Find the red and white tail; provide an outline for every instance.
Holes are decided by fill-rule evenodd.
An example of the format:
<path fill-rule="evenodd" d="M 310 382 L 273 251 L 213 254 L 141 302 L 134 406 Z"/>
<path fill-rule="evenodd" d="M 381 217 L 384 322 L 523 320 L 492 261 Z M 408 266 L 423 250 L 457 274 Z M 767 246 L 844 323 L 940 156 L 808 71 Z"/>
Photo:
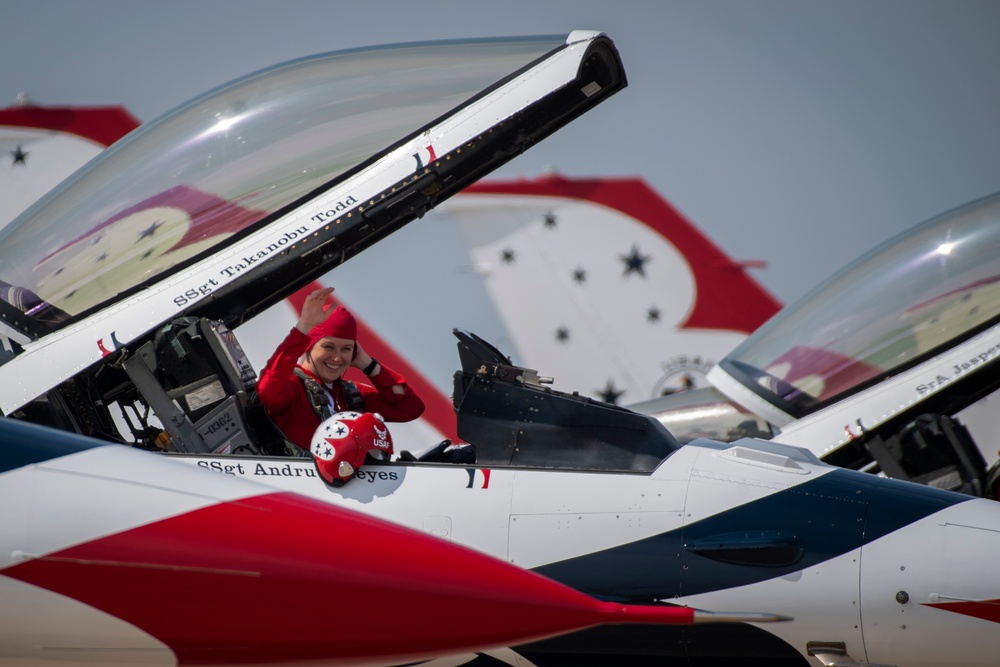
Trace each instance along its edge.
<path fill-rule="evenodd" d="M 756 263 L 736 263 L 640 178 L 568 178 L 550 175 L 535 180 L 485 181 L 471 187 L 441 207 L 456 221 L 512 339 L 519 362 L 555 379 L 555 388 L 589 394 L 610 402 L 634 402 L 702 382 L 707 369 L 781 308 L 779 302 L 745 271 Z"/>
<path fill-rule="evenodd" d="M 0 109 L 0 229 L 7 224 L 34 202 L 107 147 L 139 125 L 139 121 L 120 106 L 84 107 L 45 107 L 23 103 Z"/>

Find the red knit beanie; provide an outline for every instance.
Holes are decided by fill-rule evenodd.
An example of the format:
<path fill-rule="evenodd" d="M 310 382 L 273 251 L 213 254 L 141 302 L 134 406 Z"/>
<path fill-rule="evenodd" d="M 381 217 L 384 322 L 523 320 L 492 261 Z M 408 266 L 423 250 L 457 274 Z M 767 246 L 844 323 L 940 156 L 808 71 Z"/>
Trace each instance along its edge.
<path fill-rule="evenodd" d="M 333 337 L 351 340 L 357 340 L 357 324 L 351 313 L 339 305 L 322 323 L 312 328 L 309 334 L 311 340 L 310 347 L 324 337 Z"/>

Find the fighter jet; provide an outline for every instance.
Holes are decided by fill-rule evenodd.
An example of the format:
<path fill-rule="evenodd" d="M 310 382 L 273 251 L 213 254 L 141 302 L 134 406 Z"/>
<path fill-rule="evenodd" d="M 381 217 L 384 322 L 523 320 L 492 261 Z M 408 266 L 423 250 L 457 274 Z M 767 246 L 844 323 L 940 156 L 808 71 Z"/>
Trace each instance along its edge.
<path fill-rule="evenodd" d="M 451 540 L 611 603 L 705 608 L 793 618 L 763 627 L 760 616 L 733 616 L 703 632 L 626 624 L 610 632 L 589 630 L 556 639 L 518 643 L 487 659 L 532 664 L 687 664 L 728 658 L 777 665 L 892 664 L 900 666 L 992 664 L 1000 644 L 993 627 L 1000 586 L 985 576 L 1000 532 L 1000 503 L 831 466 L 803 448 L 749 438 L 681 443 L 654 417 L 549 386 L 542 371 L 517 366 L 498 349 L 469 331 L 456 330 L 460 363 L 453 390 L 458 436 L 475 448 L 475 459 L 452 464 L 397 441 L 398 460 L 349 463 L 337 435 L 320 430 L 315 459 L 281 456 L 283 439 L 253 400 L 256 373 L 233 328 L 392 232 L 624 86 L 624 74 L 611 40 L 598 33 L 574 33 L 567 37 L 406 46 L 298 61 L 223 87 L 133 134 L 0 233 L 4 354 L 0 368 L 0 408 L 9 419 L 44 423 L 141 448 L 221 480 L 244 477 Z M 113 472 L 119 479 L 144 479 L 125 464 Z M 361 419 L 340 415 L 341 425 Z"/>
<path fill-rule="evenodd" d="M 1000 195 L 992 195 L 929 219 L 862 255 L 795 303 L 789 305 L 729 353 L 706 375 L 712 389 L 652 400 L 634 408 L 657 416 L 676 433 L 697 429 L 703 412 L 724 406 L 739 406 L 771 425 L 773 441 L 805 447 L 832 464 L 993 498 L 997 497 L 996 391 L 999 387 L 996 361 L 1000 353 L 1000 300 L 996 299 L 1000 262 Z"/>
<path fill-rule="evenodd" d="M 599 624 L 717 622 L 721 617 L 682 606 L 624 605 L 601 601 L 474 551 L 345 509 L 233 477 L 221 478 L 148 453 L 12 419 L 0 419 L 0 496 L 8 510 L 0 518 L 0 664 L 245 665 L 392 665 L 562 633 Z"/>

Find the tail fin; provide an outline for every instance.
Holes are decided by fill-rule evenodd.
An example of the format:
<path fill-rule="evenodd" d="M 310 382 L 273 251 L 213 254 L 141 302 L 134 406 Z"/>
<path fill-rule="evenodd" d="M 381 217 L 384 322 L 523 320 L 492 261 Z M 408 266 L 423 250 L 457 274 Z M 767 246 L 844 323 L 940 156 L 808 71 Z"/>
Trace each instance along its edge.
<path fill-rule="evenodd" d="M 456 221 L 517 350 L 518 362 L 555 378 L 555 388 L 585 392 L 609 402 L 633 402 L 699 384 L 708 368 L 779 309 L 781 304 L 745 271 L 749 265 L 734 261 L 639 178 L 567 178 L 555 176 L 530 180 L 479 182 L 441 207 Z"/>
<path fill-rule="evenodd" d="M 138 126 L 140 122 L 121 106 L 83 107 L 39 107 L 23 101 L 17 105 L 0 109 L 0 228 L 6 225 L 30 205 L 111 144 Z"/>

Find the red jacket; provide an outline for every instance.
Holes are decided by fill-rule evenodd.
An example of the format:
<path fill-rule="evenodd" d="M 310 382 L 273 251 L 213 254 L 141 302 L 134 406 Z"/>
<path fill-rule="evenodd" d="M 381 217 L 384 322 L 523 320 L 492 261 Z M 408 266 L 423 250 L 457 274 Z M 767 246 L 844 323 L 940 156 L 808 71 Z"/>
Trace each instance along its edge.
<path fill-rule="evenodd" d="M 257 384 L 259 398 L 272 419 L 289 440 L 308 451 L 315 431 L 321 420 L 313 409 L 303 381 L 294 374 L 296 366 L 309 374 L 296 362 L 309 348 L 311 338 L 294 327 L 265 365 Z M 387 421 L 404 422 L 414 420 L 424 412 L 424 403 L 407 385 L 403 376 L 382 365 L 379 373 L 368 380 L 375 386 L 358 384 L 367 411 L 379 413 Z M 340 381 L 336 381 L 331 392 L 338 410 L 346 409 Z M 397 395 L 391 388 L 401 384 L 405 391 Z"/>

